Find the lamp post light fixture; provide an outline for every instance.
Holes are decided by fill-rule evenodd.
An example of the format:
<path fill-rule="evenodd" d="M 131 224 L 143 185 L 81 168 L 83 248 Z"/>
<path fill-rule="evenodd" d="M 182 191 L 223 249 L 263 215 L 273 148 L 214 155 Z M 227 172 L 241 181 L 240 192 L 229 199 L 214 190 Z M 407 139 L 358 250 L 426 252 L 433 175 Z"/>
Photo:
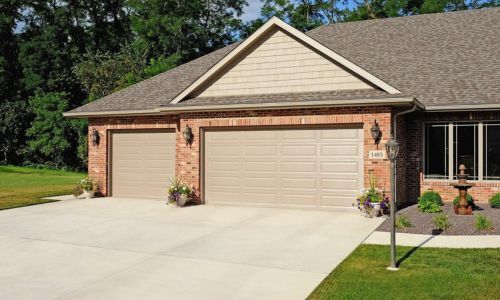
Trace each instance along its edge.
<path fill-rule="evenodd" d="M 185 129 L 182 131 L 183 137 L 186 143 L 186 146 L 191 145 L 193 140 L 194 135 L 193 135 L 191 127 L 188 126 L 190 125 L 186 125 Z"/>
<path fill-rule="evenodd" d="M 376 120 L 375 120 L 373 125 L 372 126 L 370 130 L 372 138 L 373 138 L 374 142 L 377 146 L 381 138 L 381 130 Z"/>
<path fill-rule="evenodd" d="M 100 140 L 100 136 L 99 131 L 95 128 L 93 128 L 91 134 L 90 132 L 90 137 L 92 144 L 94 147 L 99 145 Z"/>
<path fill-rule="evenodd" d="M 390 188 L 391 192 L 390 205 L 390 212 L 391 234 L 391 265 L 386 269 L 394 271 L 399 269 L 396 264 L 395 225 L 395 162 L 397 158 L 399 151 L 399 145 L 397 141 L 391 133 L 391 137 L 385 145 L 387 156 L 390 161 Z"/>

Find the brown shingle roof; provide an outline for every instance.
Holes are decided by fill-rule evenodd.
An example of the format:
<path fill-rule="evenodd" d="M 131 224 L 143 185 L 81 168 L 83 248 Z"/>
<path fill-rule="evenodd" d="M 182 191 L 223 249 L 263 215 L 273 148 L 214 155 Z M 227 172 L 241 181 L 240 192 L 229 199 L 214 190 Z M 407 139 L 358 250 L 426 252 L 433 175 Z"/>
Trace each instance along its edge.
<path fill-rule="evenodd" d="M 405 93 L 413 95 L 425 105 L 485 104 L 500 103 L 500 8 L 432 14 L 370 21 L 343 23 L 321 27 L 306 34 Z"/>
<path fill-rule="evenodd" d="M 404 94 L 414 96 L 425 105 L 485 104 L 500 103 L 500 8 L 494 8 L 448 13 L 433 14 L 366 21 L 343 23 L 323 26 L 311 31 L 306 34 L 399 90 Z M 233 44 L 120 91 L 78 108 L 70 112 L 93 112 L 154 109 L 160 106 L 167 106 L 171 100 L 238 45 Z M 284 101 L 282 96 L 267 96 L 257 95 L 245 100 L 240 97 L 221 97 L 224 99 L 190 99 L 182 102 L 177 105 L 198 105 L 212 101 L 224 102 L 231 101 Z M 361 91 L 346 91 L 346 99 L 360 95 Z"/>

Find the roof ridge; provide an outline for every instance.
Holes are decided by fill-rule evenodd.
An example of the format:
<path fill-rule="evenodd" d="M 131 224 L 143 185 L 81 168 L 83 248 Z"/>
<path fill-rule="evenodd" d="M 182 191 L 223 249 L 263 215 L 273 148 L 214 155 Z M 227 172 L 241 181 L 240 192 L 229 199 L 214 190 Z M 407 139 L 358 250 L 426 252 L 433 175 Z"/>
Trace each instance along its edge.
<path fill-rule="evenodd" d="M 475 13 L 487 11 L 500 10 L 500 7 L 480 7 L 482 8 L 477 8 L 461 10 L 431 13 L 417 14 L 402 16 L 389 17 L 374 19 L 361 20 L 340 22 L 328 24 L 323 24 L 320 26 L 306 32 L 306 34 L 312 33 L 322 28 L 349 25 L 363 23 L 388 22 L 393 22 L 397 20 L 406 19 L 414 19 L 426 17 L 430 17 L 446 15 L 452 15 L 456 14 Z"/>

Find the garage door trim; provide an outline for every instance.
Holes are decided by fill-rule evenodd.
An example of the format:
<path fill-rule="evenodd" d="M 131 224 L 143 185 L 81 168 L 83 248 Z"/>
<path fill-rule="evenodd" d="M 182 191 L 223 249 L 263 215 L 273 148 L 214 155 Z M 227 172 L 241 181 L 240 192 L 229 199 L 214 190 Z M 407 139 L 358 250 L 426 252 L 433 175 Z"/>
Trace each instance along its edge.
<path fill-rule="evenodd" d="M 293 130 L 336 129 L 359 129 L 364 130 L 364 123 L 352 123 L 348 124 L 317 124 L 295 125 L 276 125 L 254 126 L 236 126 L 232 127 L 224 126 L 204 127 L 200 127 L 200 155 L 199 159 L 200 169 L 200 198 L 202 203 L 206 205 L 206 179 L 205 181 L 206 169 L 205 156 L 206 152 L 205 148 L 206 144 L 206 132 L 227 131 L 249 131 L 272 130 Z M 325 210 L 331 209 L 332 208 L 318 207 L 300 207 L 300 209 Z M 344 208 L 339 206 L 334 209 L 344 209 L 351 210 L 351 208 Z M 364 163 L 365 158 L 363 153 L 361 163 Z M 364 150 L 364 136 L 362 142 Z M 250 203 L 246 205 L 252 206 Z M 277 206 L 269 206 L 273 208 Z"/>
<path fill-rule="evenodd" d="M 126 133 L 139 133 L 143 132 L 145 133 L 149 132 L 160 133 L 176 133 L 175 128 L 147 128 L 143 129 L 107 129 L 107 137 L 106 141 L 108 146 L 107 153 L 107 162 L 108 160 L 107 168 L 107 172 L 106 170 L 108 180 L 107 181 L 107 190 L 109 196 L 113 196 L 112 182 L 113 180 L 112 176 L 113 176 L 112 172 L 113 168 L 113 134 Z"/>

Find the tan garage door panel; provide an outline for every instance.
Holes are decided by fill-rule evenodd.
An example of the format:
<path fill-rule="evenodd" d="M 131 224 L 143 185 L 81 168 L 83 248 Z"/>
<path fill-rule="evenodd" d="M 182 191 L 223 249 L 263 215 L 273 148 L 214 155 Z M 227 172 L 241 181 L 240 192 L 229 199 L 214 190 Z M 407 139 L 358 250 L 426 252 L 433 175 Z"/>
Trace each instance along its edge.
<path fill-rule="evenodd" d="M 230 204 L 256 204 L 274 206 L 303 206 L 318 207 L 351 206 L 363 184 L 363 129 L 338 129 L 298 129 L 226 131 L 208 131 L 205 135 L 205 201 L 209 203 Z"/>
<path fill-rule="evenodd" d="M 175 132 L 155 132 L 135 131 L 133 132 L 120 132 L 112 134 L 112 177 L 111 191 L 113 196 L 119 197 L 166 198 L 169 181 L 174 175 L 175 167 Z"/>

